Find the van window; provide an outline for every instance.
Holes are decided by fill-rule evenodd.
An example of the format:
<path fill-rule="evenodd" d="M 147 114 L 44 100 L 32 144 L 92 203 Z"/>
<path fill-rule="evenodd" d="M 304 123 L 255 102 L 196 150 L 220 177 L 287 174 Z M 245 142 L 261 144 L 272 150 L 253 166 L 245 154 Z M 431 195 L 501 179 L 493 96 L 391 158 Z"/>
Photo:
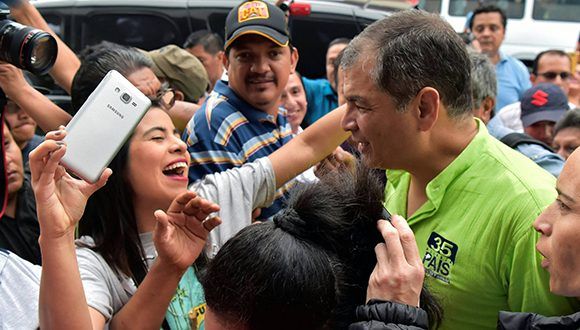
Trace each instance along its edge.
<path fill-rule="evenodd" d="M 534 0 L 533 18 L 537 20 L 563 21 L 580 22 L 580 16 L 578 12 L 578 0 Z"/>
<path fill-rule="evenodd" d="M 85 45 L 95 44 L 103 40 L 109 41 L 124 45 L 129 45 L 147 50 L 159 48 L 168 44 L 181 44 L 179 38 L 179 30 L 172 21 L 155 15 L 133 14 L 121 13 L 123 14 L 102 14 L 91 16 L 83 23 L 82 38 Z"/>
<path fill-rule="evenodd" d="M 52 14 L 47 14 L 43 16 L 49 27 L 62 39 L 64 39 L 64 37 L 62 25 L 62 17 L 58 15 Z"/>
<path fill-rule="evenodd" d="M 508 18 L 513 18 L 518 19 L 523 17 L 524 13 L 525 4 L 526 0 L 497 0 L 495 1 L 486 1 L 485 4 L 493 4 L 500 8 L 504 10 Z M 449 7 L 449 15 L 454 16 L 466 16 L 470 12 L 474 11 L 479 5 L 479 0 L 450 0 Z M 534 0 L 527 0 L 532 1 Z"/>
<path fill-rule="evenodd" d="M 225 23 L 228 12 L 220 12 L 218 13 L 213 13 L 209 14 L 207 19 L 210 27 L 210 30 L 215 32 L 219 34 L 222 38 L 224 41 L 225 39 Z"/>
<path fill-rule="evenodd" d="M 420 0 L 418 4 L 419 8 L 432 13 L 441 13 L 441 0 Z"/>
<path fill-rule="evenodd" d="M 368 25 L 373 22 L 359 17 L 357 22 L 352 17 L 328 14 L 313 14 L 307 17 L 293 17 L 290 22 L 290 28 L 294 45 L 300 52 L 316 54 L 320 56 L 316 57 L 301 56 L 297 68 L 299 72 L 309 78 L 318 78 L 325 77 L 326 63 L 325 57 L 328 44 L 333 40 L 340 37 L 352 38 Z"/>

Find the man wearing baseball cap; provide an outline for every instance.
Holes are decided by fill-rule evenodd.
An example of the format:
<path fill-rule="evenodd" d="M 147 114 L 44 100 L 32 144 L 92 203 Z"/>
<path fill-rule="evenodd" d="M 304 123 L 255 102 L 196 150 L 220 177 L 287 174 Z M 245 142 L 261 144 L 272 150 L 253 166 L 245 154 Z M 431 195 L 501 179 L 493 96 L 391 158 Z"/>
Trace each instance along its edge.
<path fill-rule="evenodd" d="M 161 48 L 149 51 L 138 49 L 150 59 L 153 64 L 151 68 L 156 76 L 162 84 L 159 93 L 161 96 L 161 102 L 166 104 L 165 106 L 175 126 L 180 132 L 184 131 L 187 124 L 194 114 L 200 107 L 209 85 L 209 80 L 205 69 L 198 59 L 188 52 L 175 45 L 167 45 Z"/>
<path fill-rule="evenodd" d="M 213 91 L 202 107 L 189 122 L 183 135 L 192 159 L 189 172 L 190 183 L 202 178 L 207 174 L 226 170 L 268 155 L 289 141 L 292 136 L 291 128 L 278 107 L 280 97 L 286 85 L 290 73 L 294 71 L 298 58 L 298 52 L 292 48 L 284 12 L 274 5 L 264 1 L 246 1 L 231 10 L 226 19 L 225 32 L 225 56 L 222 62 L 228 73 L 228 82 L 218 80 Z M 269 218 L 281 208 L 281 202 L 278 198 L 270 208 L 262 210 L 261 218 Z M 281 196 L 290 187 L 284 186 L 276 196 Z"/>
<path fill-rule="evenodd" d="M 568 100 L 563 90 L 559 87 L 551 83 L 541 83 L 527 90 L 524 94 L 521 101 L 521 118 L 524 128 L 525 133 L 549 145 L 552 145 L 554 125 L 564 114 L 569 108 Z"/>
<path fill-rule="evenodd" d="M 183 101 L 197 103 L 198 100 L 203 97 L 209 85 L 209 81 L 207 73 L 201 62 L 194 56 L 185 50 L 175 45 L 168 45 L 161 48 L 147 52 L 147 54 L 154 64 L 152 68 L 156 76 L 168 82 L 177 94 L 181 94 L 178 99 Z"/>

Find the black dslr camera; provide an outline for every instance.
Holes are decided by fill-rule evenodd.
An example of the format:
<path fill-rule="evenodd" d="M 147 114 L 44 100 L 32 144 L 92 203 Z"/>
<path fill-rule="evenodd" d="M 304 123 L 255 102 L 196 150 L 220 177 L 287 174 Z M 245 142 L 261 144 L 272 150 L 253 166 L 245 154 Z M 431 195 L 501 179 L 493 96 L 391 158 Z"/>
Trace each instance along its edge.
<path fill-rule="evenodd" d="M 2 8 L 0 11 L 0 60 L 7 62 L 17 67 L 31 72 L 35 74 L 45 74 L 53 66 L 57 56 L 57 44 L 55 39 L 49 33 L 17 23 L 8 19 L 9 10 Z"/>

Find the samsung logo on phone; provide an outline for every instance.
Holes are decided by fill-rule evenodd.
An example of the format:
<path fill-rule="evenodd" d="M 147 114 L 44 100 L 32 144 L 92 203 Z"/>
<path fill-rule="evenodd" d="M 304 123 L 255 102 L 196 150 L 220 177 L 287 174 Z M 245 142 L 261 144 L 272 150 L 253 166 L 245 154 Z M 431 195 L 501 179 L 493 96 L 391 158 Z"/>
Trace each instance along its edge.
<path fill-rule="evenodd" d="M 109 104 L 107 104 L 107 108 L 108 108 L 119 117 L 122 119 L 124 119 L 124 115 L 117 110 L 112 106 Z"/>

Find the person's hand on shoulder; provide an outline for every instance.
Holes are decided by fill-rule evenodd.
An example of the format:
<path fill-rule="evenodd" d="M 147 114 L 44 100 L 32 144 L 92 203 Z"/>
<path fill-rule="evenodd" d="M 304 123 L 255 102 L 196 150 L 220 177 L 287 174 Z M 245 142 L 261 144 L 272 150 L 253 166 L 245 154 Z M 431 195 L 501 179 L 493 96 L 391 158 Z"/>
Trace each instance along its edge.
<path fill-rule="evenodd" d="M 356 158 L 350 153 L 346 151 L 339 146 L 328 156 L 317 165 L 315 171 L 316 176 L 320 177 L 327 173 L 338 170 L 342 170 L 346 169 L 352 171 L 354 171 L 356 167 Z"/>
<path fill-rule="evenodd" d="M 386 242 L 378 244 L 375 248 L 377 263 L 369 279 L 369 285 L 367 289 L 367 300 L 376 299 L 401 303 L 413 306 L 419 306 L 419 299 L 422 288 L 425 273 L 423 265 L 415 239 L 414 234 L 404 218 L 393 214 L 392 223 L 385 220 L 378 220 L 377 227 Z"/>

